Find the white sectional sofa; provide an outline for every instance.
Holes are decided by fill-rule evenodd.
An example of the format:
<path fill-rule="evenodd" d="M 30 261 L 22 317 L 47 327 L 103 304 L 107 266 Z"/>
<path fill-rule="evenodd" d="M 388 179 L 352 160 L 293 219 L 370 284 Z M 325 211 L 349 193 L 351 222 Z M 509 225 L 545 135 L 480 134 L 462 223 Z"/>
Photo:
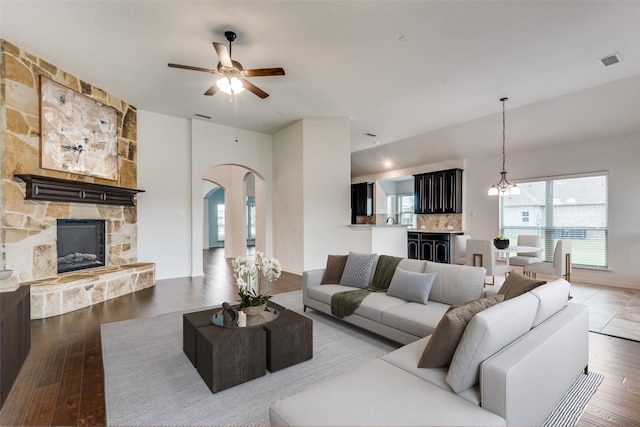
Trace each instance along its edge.
<path fill-rule="evenodd" d="M 400 343 L 406 344 L 431 334 L 444 314 L 451 306 L 464 304 L 483 296 L 486 272 L 485 268 L 438 263 L 404 258 L 396 267 L 406 271 L 421 273 L 436 273 L 427 304 L 411 302 L 381 293 L 373 293 L 365 298 L 358 309 L 351 316 L 346 316 L 343 320 Z M 336 284 L 322 284 L 324 269 L 304 271 L 302 287 L 304 308 L 308 307 L 332 315 L 331 298 L 334 293 L 355 289 L 351 286 Z M 368 280 L 371 285 L 375 271 L 374 267 Z"/>
<path fill-rule="evenodd" d="M 367 363 L 351 371 L 312 386 L 308 389 L 274 403 L 270 408 L 270 424 L 276 426 L 312 426 L 359 425 L 382 426 L 396 425 L 413 426 L 467 425 L 472 426 L 524 426 L 541 425 L 580 374 L 587 371 L 588 357 L 588 311 L 585 305 L 568 303 L 569 282 L 559 279 L 481 311 L 473 316 L 456 347 L 450 366 L 434 368 L 419 368 L 418 364 L 435 326 L 451 304 L 435 301 L 430 309 L 415 307 L 406 302 L 385 301 L 382 294 L 373 294 L 365 298 L 361 307 L 344 320 L 408 345 Z M 478 273 L 461 269 L 457 266 L 422 262 L 425 269 L 437 270 L 443 285 L 441 291 L 451 297 L 455 288 L 460 288 L 464 294 L 477 287 L 471 278 Z M 318 285 L 319 271 L 305 273 L 304 306 L 331 313 L 326 296 L 335 285 Z M 403 322 L 385 321 L 387 311 L 397 314 L 404 311 Z M 420 269 L 420 262 L 404 259 L 398 267 Z M 441 298 L 433 282 L 434 297 Z M 377 307 L 381 315 L 373 316 Z M 481 285 L 478 298 L 482 296 Z"/>

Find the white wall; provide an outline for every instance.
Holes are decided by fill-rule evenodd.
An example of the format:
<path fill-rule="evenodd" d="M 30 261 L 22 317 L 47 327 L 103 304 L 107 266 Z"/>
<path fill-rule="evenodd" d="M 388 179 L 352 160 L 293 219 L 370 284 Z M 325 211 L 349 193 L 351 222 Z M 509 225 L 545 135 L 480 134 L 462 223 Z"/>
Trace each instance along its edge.
<path fill-rule="evenodd" d="M 640 133 L 553 147 L 538 150 L 507 154 L 507 168 L 509 181 L 600 171 L 609 171 L 609 272 L 602 272 L 575 268 L 571 278 L 580 281 L 640 288 L 640 270 L 637 265 L 640 258 L 640 223 L 637 219 L 637 214 L 640 210 Z M 498 198 L 486 196 L 489 186 L 499 180 L 500 163 L 493 158 L 467 159 L 464 210 L 466 231 L 475 238 L 490 239 L 498 233 Z"/>
<path fill-rule="evenodd" d="M 273 186 L 274 234 L 276 238 L 274 242 L 274 253 L 281 263 L 284 270 L 298 274 L 303 271 L 303 234 L 304 226 L 303 205 L 304 201 L 303 186 L 303 122 L 299 121 L 275 134 L 273 138 Z"/>
<path fill-rule="evenodd" d="M 370 237 L 366 238 L 349 227 L 350 217 L 350 123 L 348 118 L 328 118 L 324 119 L 305 119 L 290 126 L 274 135 L 274 217 L 275 253 L 285 270 L 299 274 L 306 270 L 325 267 L 328 254 L 346 254 L 350 250 L 365 252 L 371 250 Z"/>
<path fill-rule="evenodd" d="M 156 263 L 156 279 L 162 279 L 189 276 L 191 261 L 191 222 L 190 125 L 189 120 L 138 110 L 138 155 L 137 159 L 138 187 L 146 191 L 137 195 L 138 231 L 138 257 L 139 261 Z M 202 234 L 198 234 L 197 244 L 201 247 Z"/>
<path fill-rule="evenodd" d="M 346 253 L 350 250 L 365 251 L 366 243 L 359 240 L 359 235 L 348 226 L 351 222 L 350 141 L 350 118 L 304 119 L 303 193 L 304 200 L 304 270 L 325 267 L 328 254 Z"/>

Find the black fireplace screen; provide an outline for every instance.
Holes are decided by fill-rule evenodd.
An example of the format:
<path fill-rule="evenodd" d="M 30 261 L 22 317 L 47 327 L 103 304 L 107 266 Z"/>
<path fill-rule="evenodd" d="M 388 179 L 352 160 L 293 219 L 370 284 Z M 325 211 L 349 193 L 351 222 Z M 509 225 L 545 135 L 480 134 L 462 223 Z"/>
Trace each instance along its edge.
<path fill-rule="evenodd" d="M 65 219 L 57 219 L 57 243 L 58 265 L 58 273 L 96 267 L 105 265 L 105 220 Z"/>

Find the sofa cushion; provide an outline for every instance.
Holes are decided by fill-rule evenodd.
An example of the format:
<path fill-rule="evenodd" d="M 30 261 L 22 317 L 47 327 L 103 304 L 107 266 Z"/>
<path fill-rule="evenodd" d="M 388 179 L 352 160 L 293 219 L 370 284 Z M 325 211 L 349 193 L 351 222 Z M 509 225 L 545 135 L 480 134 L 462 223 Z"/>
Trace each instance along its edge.
<path fill-rule="evenodd" d="M 357 253 L 357 252 L 350 251 L 346 261 L 345 267 L 341 278 L 339 284 L 345 286 L 364 288 L 369 285 L 374 264 L 376 260 L 376 254 Z"/>
<path fill-rule="evenodd" d="M 507 424 L 503 418 L 471 402 L 380 359 L 374 359 L 342 374 L 320 382 L 304 390 L 272 404 L 269 410 L 270 425 L 307 426 L 438 426 L 448 425 L 463 426 L 503 426 Z"/>
<path fill-rule="evenodd" d="M 502 301 L 504 295 L 497 295 L 490 297 L 482 298 L 452 309 L 447 312 L 440 320 L 422 354 L 417 366 L 420 368 L 432 368 L 449 366 L 457 347 L 466 327 L 474 315 Z"/>
<path fill-rule="evenodd" d="M 482 267 L 477 267 L 438 263 L 426 261 L 425 272 L 430 273 L 437 273 L 430 295 L 430 300 L 436 301 L 454 306 L 466 304 L 468 302 L 481 298 L 484 292 L 484 284 L 487 270 Z"/>
<path fill-rule="evenodd" d="M 326 266 L 321 283 L 322 284 L 339 284 L 344 270 L 348 255 L 328 255 L 327 260 Z"/>
<path fill-rule="evenodd" d="M 354 312 L 356 314 L 374 321 L 380 323 L 382 322 L 382 312 L 393 307 L 402 306 L 408 304 L 405 300 L 389 296 L 385 293 L 381 292 L 373 292 L 368 295 L 365 298 Z"/>
<path fill-rule="evenodd" d="M 512 271 L 509 274 L 497 294 L 503 294 L 505 301 L 523 294 L 537 287 L 546 283 L 546 281 L 534 279 Z"/>
<path fill-rule="evenodd" d="M 307 293 L 308 297 L 314 300 L 330 305 L 333 294 L 340 292 L 349 291 L 354 290 L 353 287 L 337 285 L 338 284 L 328 284 L 320 286 L 314 286 L 307 289 Z"/>
<path fill-rule="evenodd" d="M 445 390 L 450 391 L 450 388 L 446 382 L 447 371 L 446 367 L 423 369 L 417 367 L 418 362 L 425 347 L 433 335 L 431 335 L 403 346 L 380 357 L 383 360 L 433 384 Z M 474 386 L 458 394 L 458 395 L 476 404 L 480 405 L 480 393 L 479 386 Z"/>
<path fill-rule="evenodd" d="M 432 333 L 437 324 L 449 307 L 448 305 L 428 300 L 427 304 L 408 302 L 403 305 L 399 305 L 385 309 L 381 314 L 381 323 L 392 328 L 400 330 L 419 337 L 424 337 Z"/>
<path fill-rule="evenodd" d="M 406 271 L 411 271 L 421 273 L 425 272 L 426 261 L 422 260 L 403 258 L 399 263 L 397 268 L 400 268 Z"/>
<path fill-rule="evenodd" d="M 530 330 L 537 312 L 538 302 L 537 298 L 527 293 L 488 308 L 475 315 L 465 330 L 453 357 L 446 380 L 453 391 L 457 393 L 470 387 L 477 383 L 479 378 L 479 369 L 482 362 Z"/>
<path fill-rule="evenodd" d="M 558 280 L 539 286 L 529 292 L 538 299 L 539 303 L 536 315 L 532 326 L 535 327 L 559 311 L 567 305 L 570 289 L 570 283 L 563 279 L 558 279 Z"/>
<path fill-rule="evenodd" d="M 407 301 L 415 302 L 425 304 L 427 303 L 436 273 L 419 273 L 407 271 L 397 267 L 388 288 L 387 295 L 403 299 Z"/>

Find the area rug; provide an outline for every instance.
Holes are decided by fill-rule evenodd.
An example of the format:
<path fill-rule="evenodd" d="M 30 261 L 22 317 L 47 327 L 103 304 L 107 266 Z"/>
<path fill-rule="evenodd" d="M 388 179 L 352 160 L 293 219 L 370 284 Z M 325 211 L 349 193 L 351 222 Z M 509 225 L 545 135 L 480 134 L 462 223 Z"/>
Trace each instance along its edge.
<path fill-rule="evenodd" d="M 182 350 L 182 312 L 106 324 L 101 327 L 105 381 L 106 416 L 108 425 L 268 425 L 268 408 L 275 401 L 302 390 L 314 383 L 352 369 L 366 361 L 380 356 L 398 348 L 397 344 L 309 309 L 305 314 L 313 319 L 313 358 L 307 361 L 220 392 L 212 394 Z M 302 312 L 302 291 L 274 295 L 274 301 L 290 309 Z M 204 307 L 189 311 L 201 311 Z"/>
<path fill-rule="evenodd" d="M 304 314 L 313 319 L 314 358 L 302 363 L 214 394 L 207 387 L 182 350 L 182 312 L 107 324 L 101 326 L 105 383 L 107 425 L 175 425 L 268 426 L 268 408 L 274 402 L 304 389 L 315 383 L 349 370 L 365 362 L 394 350 L 397 344 L 313 310 L 309 310 Z M 579 379 L 548 420 L 547 426 L 574 426 L 600 381 L 583 381 Z M 274 296 L 274 301 L 292 310 L 302 312 L 302 299 L 301 290 Z M 203 311 L 204 307 L 189 311 Z M 593 378 L 592 374 L 583 378 Z"/>
<path fill-rule="evenodd" d="M 565 395 L 556 408 L 543 424 L 544 427 L 572 427 L 576 425 L 580 417 L 586 408 L 591 398 L 595 393 L 603 378 L 601 374 L 594 372 L 589 372 L 588 375 L 580 375 Z"/>

